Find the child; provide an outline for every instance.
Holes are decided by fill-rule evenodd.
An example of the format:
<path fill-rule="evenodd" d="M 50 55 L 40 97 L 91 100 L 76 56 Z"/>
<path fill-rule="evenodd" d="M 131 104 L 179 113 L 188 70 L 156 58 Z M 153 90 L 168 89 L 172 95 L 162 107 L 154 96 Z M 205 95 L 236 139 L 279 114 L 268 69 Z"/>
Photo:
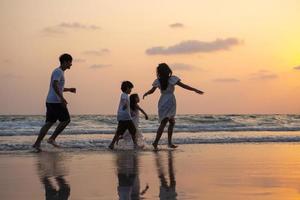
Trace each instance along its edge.
<path fill-rule="evenodd" d="M 148 120 L 148 116 L 145 112 L 138 104 L 140 101 L 138 94 L 134 94 L 130 95 L 130 108 L 132 120 L 136 128 L 136 139 L 137 143 L 140 148 L 144 147 L 145 143 L 144 142 L 143 137 L 140 130 L 139 129 L 139 111 L 141 111 L 144 115 L 146 120 Z M 125 139 L 120 143 L 122 144 L 118 144 L 118 141 L 117 144 L 122 147 L 124 142 L 124 146 L 130 146 L 128 145 L 131 139 L 128 131 L 126 131 L 124 135 L 119 137 L 118 140 L 121 139 Z"/>
<path fill-rule="evenodd" d="M 134 149 L 137 146 L 135 134 L 136 134 L 136 129 L 131 117 L 130 110 L 130 101 L 128 97 L 128 94 L 130 94 L 133 87 L 133 84 L 129 81 L 123 81 L 121 87 L 122 92 L 121 96 L 117 115 L 118 125 L 116 132 L 112 141 L 110 145 L 109 146 L 110 149 L 114 149 L 114 145 L 118 138 L 122 135 L 123 135 L 126 130 L 128 130 L 130 134 L 134 144 Z"/>
<path fill-rule="evenodd" d="M 162 63 L 158 65 L 156 72 L 157 74 L 157 79 L 153 82 L 152 87 L 149 91 L 144 94 L 143 97 L 144 99 L 148 95 L 152 94 L 158 87 L 161 91 L 161 95 L 158 104 L 158 112 L 160 125 L 157 131 L 155 140 L 152 144 L 155 150 L 157 150 L 158 143 L 160 139 L 166 125 L 169 121 L 168 134 L 168 144 L 169 148 L 176 148 L 177 146 L 172 143 L 172 139 L 173 129 L 175 124 L 176 106 L 176 100 L 174 95 L 175 85 L 177 85 L 185 89 L 193 91 L 199 94 L 203 94 L 203 92 L 199 90 L 182 83 L 180 79 L 176 76 L 172 76 L 172 71 L 166 63 Z"/>

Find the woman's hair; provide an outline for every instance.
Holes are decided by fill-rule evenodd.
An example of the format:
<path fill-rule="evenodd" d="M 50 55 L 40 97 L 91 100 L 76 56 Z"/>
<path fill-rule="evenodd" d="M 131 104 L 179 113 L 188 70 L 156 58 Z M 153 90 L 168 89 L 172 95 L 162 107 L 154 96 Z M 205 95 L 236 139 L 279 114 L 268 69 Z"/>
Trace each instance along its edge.
<path fill-rule="evenodd" d="M 168 86 L 168 81 L 169 79 L 172 75 L 172 71 L 169 66 L 165 63 L 160 63 L 158 66 L 156 71 L 157 75 L 158 78 L 161 86 L 161 90 L 165 90 Z"/>
<path fill-rule="evenodd" d="M 137 103 L 139 103 L 135 100 L 139 97 L 138 94 L 134 93 L 135 94 L 131 94 L 130 97 L 130 109 L 132 110 L 136 110 L 137 108 Z"/>

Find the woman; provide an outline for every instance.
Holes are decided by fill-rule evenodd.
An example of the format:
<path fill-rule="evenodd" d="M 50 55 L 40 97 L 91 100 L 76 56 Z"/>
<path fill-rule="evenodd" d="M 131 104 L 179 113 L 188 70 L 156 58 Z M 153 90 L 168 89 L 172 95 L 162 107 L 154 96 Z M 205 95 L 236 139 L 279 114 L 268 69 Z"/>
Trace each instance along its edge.
<path fill-rule="evenodd" d="M 166 125 L 169 121 L 168 134 L 168 148 L 177 148 L 177 146 L 172 143 L 172 136 L 175 123 L 176 107 L 176 99 L 174 94 L 175 86 L 177 85 L 183 88 L 188 90 L 193 91 L 199 94 L 203 94 L 204 92 L 187 85 L 181 82 L 180 78 L 176 77 L 177 76 L 172 76 L 172 71 L 166 63 L 162 63 L 158 65 L 156 72 L 158 78 L 153 82 L 152 87 L 149 91 L 144 94 L 143 97 L 144 99 L 148 95 L 153 94 L 157 87 L 161 90 L 161 95 L 158 104 L 158 113 L 160 125 L 157 131 L 155 140 L 152 144 L 155 150 L 157 150 L 158 143 L 160 139 Z"/>

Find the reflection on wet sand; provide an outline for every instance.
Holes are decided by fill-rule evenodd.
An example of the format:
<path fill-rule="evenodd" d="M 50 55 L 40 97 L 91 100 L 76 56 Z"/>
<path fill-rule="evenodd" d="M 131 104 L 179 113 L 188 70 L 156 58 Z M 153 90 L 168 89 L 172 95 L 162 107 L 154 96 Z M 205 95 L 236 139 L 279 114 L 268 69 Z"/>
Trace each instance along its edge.
<path fill-rule="evenodd" d="M 40 180 L 44 187 L 45 191 L 45 199 L 48 200 L 66 200 L 69 198 L 70 194 L 70 186 L 66 181 L 64 177 L 67 173 L 64 156 L 63 157 L 63 153 L 57 152 L 42 152 L 38 154 L 37 159 L 37 172 L 40 178 Z"/>
<path fill-rule="evenodd" d="M 143 196 L 149 188 L 148 184 L 145 187 L 141 192 L 141 190 L 140 186 L 138 153 L 134 152 L 126 151 L 122 152 L 118 152 L 116 155 L 117 176 L 118 178 L 118 195 L 120 200 L 137 200 L 142 199 Z"/>
<path fill-rule="evenodd" d="M 174 168 L 173 157 L 173 151 L 168 151 L 168 157 L 167 162 L 168 166 L 169 184 L 168 181 L 166 178 L 166 175 L 163 163 L 163 152 L 155 152 L 156 163 L 158 175 L 158 177 L 160 181 L 160 190 L 159 195 L 160 199 L 169 200 L 176 200 L 177 198 L 176 185 L 176 181 Z"/>

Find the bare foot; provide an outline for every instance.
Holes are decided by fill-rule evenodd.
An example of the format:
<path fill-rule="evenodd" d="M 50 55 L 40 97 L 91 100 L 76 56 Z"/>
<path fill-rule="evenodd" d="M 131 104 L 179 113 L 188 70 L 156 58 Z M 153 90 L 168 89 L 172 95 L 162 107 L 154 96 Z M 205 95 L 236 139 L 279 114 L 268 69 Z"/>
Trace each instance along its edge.
<path fill-rule="evenodd" d="M 155 151 L 158 150 L 157 146 L 159 145 L 155 143 L 152 143 L 152 147 L 153 146 Z"/>
<path fill-rule="evenodd" d="M 42 150 L 39 145 L 34 145 L 36 144 L 32 145 L 32 149 L 33 147 L 37 152 L 41 152 Z"/>
<path fill-rule="evenodd" d="M 168 146 L 169 148 L 173 148 L 174 149 L 178 147 L 178 146 L 173 144 L 169 144 Z"/>
<path fill-rule="evenodd" d="M 109 145 L 108 148 L 112 150 L 114 149 L 114 145 Z"/>
<path fill-rule="evenodd" d="M 48 139 L 47 142 L 48 143 L 52 145 L 57 148 L 61 148 L 60 147 L 56 142 L 56 141 L 52 139 Z"/>

